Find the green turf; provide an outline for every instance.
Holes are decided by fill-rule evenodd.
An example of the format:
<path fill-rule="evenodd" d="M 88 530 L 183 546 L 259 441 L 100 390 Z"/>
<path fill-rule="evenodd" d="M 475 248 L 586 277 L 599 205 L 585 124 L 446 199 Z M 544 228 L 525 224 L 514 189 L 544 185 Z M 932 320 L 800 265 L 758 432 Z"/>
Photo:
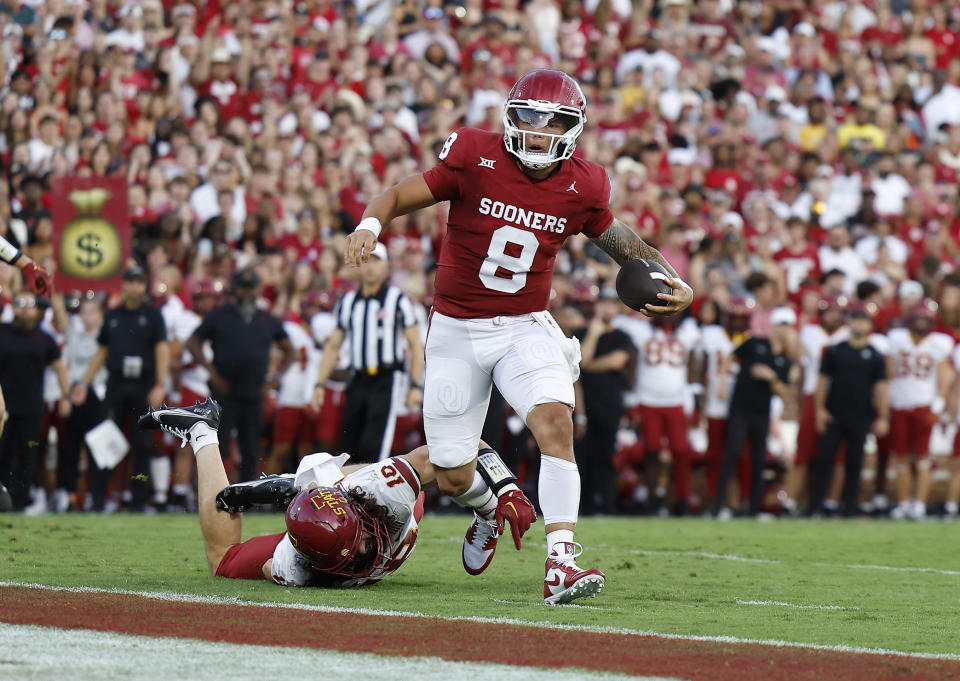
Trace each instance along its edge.
<path fill-rule="evenodd" d="M 467 516 L 426 516 L 416 552 L 396 575 L 369 589 L 338 591 L 282 588 L 265 582 L 213 579 L 207 573 L 196 516 L 69 515 L 33 518 L 0 515 L 0 580 L 218 595 L 258 601 L 294 602 L 411 611 L 447 615 L 501 616 L 526 620 L 629 628 L 681 634 L 722 635 L 825 644 L 841 644 L 908 651 L 960 653 L 960 574 L 853 568 L 857 565 L 960 571 L 957 547 L 958 525 L 938 522 L 914 524 L 879 521 L 736 521 L 724 523 L 700 519 L 587 518 L 581 521 L 577 537 L 587 548 L 580 565 L 595 565 L 607 572 L 607 587 L 598 598 L 580 601 L 591 608 L 542 606 L 543 542 L 538 523 L 523 551 L 517 554 L 509 541 L 502 542 L 496 559 L 484 576 L 469 577 L 460 566 L 460 543 Z M 245 537 L 282 529 L 282 516 L 257 514 L 245 519 Z M 842 606 L 846 610 L 819 610 L 743 604 L 737 601 L 778 601 L 801 605 Z M 696 554 L 736 556 L 777 562 L 748 562 Z"/>

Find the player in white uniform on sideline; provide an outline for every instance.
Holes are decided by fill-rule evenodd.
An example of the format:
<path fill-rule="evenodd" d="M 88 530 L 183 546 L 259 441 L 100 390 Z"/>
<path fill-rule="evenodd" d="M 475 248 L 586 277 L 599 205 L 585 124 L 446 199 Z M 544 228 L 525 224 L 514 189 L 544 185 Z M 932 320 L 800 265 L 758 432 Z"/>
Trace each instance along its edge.
<path fill-rule="evenodd" d="M 933 425 L 943 413 L 952 379 L 950 361 L 955 342 L 949 335 L 933 331 L 936 321 L 936 302 L 925 300 L 916 305 L 909 311 L 907 328 L 896 328 L 888 331 L 889 353 L 887 357 L 891 413 L 890 438 L 896 465 L 898 503 L 891 512 L 891 517 L 921 519 L 925 517 L 931 477 L 931 462 L 929 456 L 929 441 Z M 910 462 L 915 457 L 916 477 L 915 499 L 910 501 Z"/>
<path fill-rule="evenodd" d="M 725 306 L 722 317 L 722 324 L 712 324 L 703 328 L 697 352 L 702 353 L 706 360 L 704 375 L 704 415 L 707 420 L 707 490 L 712 502 L 716 495 L 720 470 L 725 452 L 730 401 L 739 368 L 738 364 L 730 360 L 736 347 L 748 336 L 750 317 L 755 306 L 753 299 L 734 298 Z M 749 489 L 746 462 L 748 457 L 742 457 L 738 466 L 738 474 L 742 490 Z"/>
<path fill-rule="evenodd" d="M 648 487 L 654 490 L 654 504 L 660 508 L 665 501 L 666 490 L 659 487 L 661 462 L 671 464 L 671 474 L 676 492 L 676 510 L 678 514 L 686 514 L 690 490 L 691 464 L 691 450 L 687 435 L 688 426 L 685 406 L 689 399 L 689 374 L 690 356 L 700 342 L 700 330 L 695 321 L 689 317 L 674 329 L 675 319 L 667 317 L 656 318 L 652 321 L 624 316 L 614 318 L 614 326 L 627 333 L 638 350 L 637 377 L 635 387 L 629 395 L 631 403 L 637 406 L 631 410 L 631 420 L 639 424 L 643 434 Z M 670 458 L 660 460 L 665 438 Z"/>
<path fill-rule="evenodd" d="M 295 354 L 294 360 L 280 378 L 277 392 L 273 428 L 273 445 L 262 470 L 267 474 L 277 474 L 286 469 L 286 463 L 295 442 L 297 446 L 297 462 L 311 452 L 316 438 L 316 414 L 310 403 L 322 355 L 313 338 L 308 325 L 309 318 L 305 314 L 303 319 L 289 317 L 282 325 L 289 338 Z"/>
<path fill-rule="evenodd" d="M 159 429 L 181 439 L 184 447 L 189 443 L 197 460 L 199 516 L 209 568 L 215 576 L 244 579 L 267 579 L 286 586 L 357 587 L 375 583 L 395 571 L 413 552 L 422 511 L 422 486 L 436 483 L 436 473 L 425 447 L 372 464 L 343 466 L 349 455 L 334 457 L 323 452 L 304 458 L 295 476 L 267 476 L 255 481 L 229 485 L 220 452 L 218 435 L 221 407 L 210 399 L 192 407 L 153 409 L 139 419 L 140 428 Z M 526 505 L 529 514 L 506 514 L 498 510 L 494 519 L 502 533 L 509 519 L 514 542 L 519 549 L 521 535 L 529 528 L 513 518 L 536 517 L 532 506 L 516 485 L 516 479 L 492 449 L 478 451 L 478 470 L 494 496 L 509 495 L 510 503 Z M 254 504 L 279 503 L 286 505 L 286 531 L 241 542 L 242 520 L 240 512 Z"/>

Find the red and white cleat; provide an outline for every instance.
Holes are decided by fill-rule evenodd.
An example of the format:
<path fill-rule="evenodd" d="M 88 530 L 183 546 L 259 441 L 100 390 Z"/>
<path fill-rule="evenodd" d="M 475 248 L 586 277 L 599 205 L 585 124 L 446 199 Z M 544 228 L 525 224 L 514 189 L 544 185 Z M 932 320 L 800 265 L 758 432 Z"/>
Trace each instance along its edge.
<path fill-rule="evenodd" d="M 475 513 L 473 521 L 466 533 L 463 544 L 462 553 L 462 560 L 465 571 L 472 575 L 479 575 L 486 569 L 492 560 L 495 552 L 499 536 L 496 521 L 492 519 L 488 520 L 481 517 Z"/>
<path fill-rule="evenodd" d="M 577 542 L 562 542 L 554 545 L 545 563 L 544 600 L 546 604 L 564 604 L 583 597 L 595 597 L 605 585 L 605 575 L 598 569 L 583 570 L 575 564 L 575 560 L 582 552 L 582 548 Z"/>

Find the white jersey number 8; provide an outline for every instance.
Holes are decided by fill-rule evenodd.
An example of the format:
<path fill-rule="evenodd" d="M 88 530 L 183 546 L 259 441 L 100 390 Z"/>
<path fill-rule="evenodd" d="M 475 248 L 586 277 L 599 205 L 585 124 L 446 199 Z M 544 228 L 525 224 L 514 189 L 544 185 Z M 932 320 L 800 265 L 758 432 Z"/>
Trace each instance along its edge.
<path fill-rule="evenodd" d="M 487 288 L 506 293 L 515 293 L 524 287 L 537 250 L 540 242 L 533 233 L 521 230 L 512 226 L 506 225 L 493 232 L 486 259 L 482 263 L 479 273 L 480 280 Z M 521 247 L 520 255 L 515 256 L 506 254 L 507 244 L 513 244 Z M 509 278 L 496 275 L 499 268 L 513 273 Z"/>

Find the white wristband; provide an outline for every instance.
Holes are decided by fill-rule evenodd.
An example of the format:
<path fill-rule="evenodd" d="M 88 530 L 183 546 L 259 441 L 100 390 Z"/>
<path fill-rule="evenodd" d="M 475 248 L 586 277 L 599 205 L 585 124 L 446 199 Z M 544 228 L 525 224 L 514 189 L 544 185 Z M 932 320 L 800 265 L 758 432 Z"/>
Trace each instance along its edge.
<path fill-rule="evenodd" d="M 354 231 L 365 230 L 372 232 L 378 238 L 382 230 L 382 226 L 379 220 L 374 217 L 368 217 L 363 219 L 362 219 Z"/>
<path fill-rule="evenodd" d="M 943 411 L 945 407 L 945 401 L 943 397 L 937 396 L 932 402 L 930 409 L 934 415 L 940 415 Z"/>
<path fill-rule="evenodd" d="M 12 265 L 18 260 L 21 254 L 19 250 L 3 237 L 0 237 L 0 259 Z"/>

